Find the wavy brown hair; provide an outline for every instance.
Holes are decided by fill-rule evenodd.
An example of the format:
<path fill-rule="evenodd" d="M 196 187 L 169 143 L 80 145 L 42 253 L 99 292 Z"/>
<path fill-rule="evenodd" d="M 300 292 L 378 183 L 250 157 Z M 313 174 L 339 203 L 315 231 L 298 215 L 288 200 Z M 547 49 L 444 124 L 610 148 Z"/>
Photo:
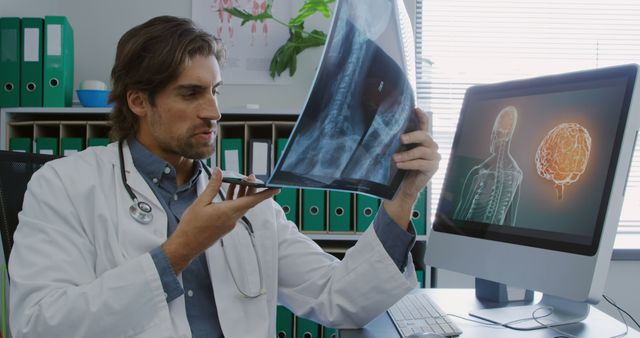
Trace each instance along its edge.
<path fill-rule="evenodd" d="M 223 64 L 225 56 L 225 50 L 220 40 L 195 25 L 192 20 L 170 16 L 160 16 L 151 19 L 146 22 L 131 29 L 122 36 L 118 43 L 114 65 L 111 72 L 111 80 L 112 90 L 109 97 L 109 102 L 114 104 L 110 117 L 111 125 L 110 136 L 112 140 L 123 140 L 136 133 L 139 125 L 138 117 L 129 108 L 127 100 L 127 93 L 132 90 L 138 90 L 147 94 L 150 104 L 155 105 L 155 96 L 176 79 L 188 61 L 197 56 L 215 56 L 219 64 Z"/>

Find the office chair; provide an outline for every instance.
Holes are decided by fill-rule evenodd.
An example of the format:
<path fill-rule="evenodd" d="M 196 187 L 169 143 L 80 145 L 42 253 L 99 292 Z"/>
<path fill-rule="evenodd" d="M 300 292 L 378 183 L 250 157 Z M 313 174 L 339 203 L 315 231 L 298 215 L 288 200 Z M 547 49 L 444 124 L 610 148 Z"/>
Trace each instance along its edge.
<path fill-rule="evenodd" d="M 57 156 L 40 154 L 24 153 L 5 151 L 0 151 L 0 229 L 5 260 L 4 264 L 8 263 L 9 255 L 13 242 L 13 234 L 16 229 L 18 222 L 18 214 L 21 210 L 24 197 L 28 183 L 34 172 L 44 165 L 48 161 L 57 158 Z"/>

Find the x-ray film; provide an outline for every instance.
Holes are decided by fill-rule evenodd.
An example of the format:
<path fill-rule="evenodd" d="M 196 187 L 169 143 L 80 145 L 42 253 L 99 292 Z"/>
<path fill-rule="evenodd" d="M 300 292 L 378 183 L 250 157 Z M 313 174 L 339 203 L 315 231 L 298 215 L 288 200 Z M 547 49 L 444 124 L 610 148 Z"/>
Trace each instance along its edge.
<path fill-rule="evenodd" d="M 268 186 L 287 186 L 361 192 L 387 199 L 392 199 L 406 172 L 396 169 L 391 158 L 394 153 L 406 149 L 400 142 L 400 135 L 418 129 L 418 122 L 415 116 L 415 58 L 413 34 L 410 21 L 402 0 L 339 0 L 336 6 L 332 26 L 320 65 L 304 108 L 297 122 L 286 148 L 269 181 Z"/>

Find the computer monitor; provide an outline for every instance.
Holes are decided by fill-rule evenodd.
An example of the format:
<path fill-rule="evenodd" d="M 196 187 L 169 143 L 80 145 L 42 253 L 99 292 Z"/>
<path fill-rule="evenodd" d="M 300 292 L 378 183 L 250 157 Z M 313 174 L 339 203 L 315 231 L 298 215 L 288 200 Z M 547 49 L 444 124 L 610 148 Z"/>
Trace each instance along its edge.
<path fill-rule="evenodd" d="M 552 325 L 581 321 L 588 313 L 588 303 L 599 303 L 604 288 L 624 195 L 625 188 L 640 121 L 640 105 L 637 86 L 638 64 L 606 68 L 495 84 L 473 86 L 466 91 L 444 183 L 432 228 L 426 246 L 425 261 L 429 265 L 543 293 L 541 303 L 526 307 L 504 307 L 471 314 L 499 323 L 510 323 L 514 327 L 538 327 L 536 322 L 511 322 L 535 316 L 544 317 L 543 322 Z M 548 316 L 547 311 L 533 312 L 543 306 L 553 307 L 553 314 Z"/>

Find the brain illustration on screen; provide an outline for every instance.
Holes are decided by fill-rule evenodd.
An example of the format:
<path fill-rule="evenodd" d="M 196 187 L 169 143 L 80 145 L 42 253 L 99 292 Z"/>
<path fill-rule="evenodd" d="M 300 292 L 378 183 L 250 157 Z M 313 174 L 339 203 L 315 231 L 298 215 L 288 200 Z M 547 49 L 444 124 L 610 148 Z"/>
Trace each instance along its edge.
<path fill-rule="evenodd" d="M 554 182 L 558 200 L 562 200 L 564 196 L 564 187 L 579 180 L 580 176 L 584 173 L 588 162 L 591 150 L 591 137 L 587 129 L 576 123 L 563 123 L 550 130 L 540 144 L 536 153 L 535 160 L 537 172 L 541 177 Z"/>

